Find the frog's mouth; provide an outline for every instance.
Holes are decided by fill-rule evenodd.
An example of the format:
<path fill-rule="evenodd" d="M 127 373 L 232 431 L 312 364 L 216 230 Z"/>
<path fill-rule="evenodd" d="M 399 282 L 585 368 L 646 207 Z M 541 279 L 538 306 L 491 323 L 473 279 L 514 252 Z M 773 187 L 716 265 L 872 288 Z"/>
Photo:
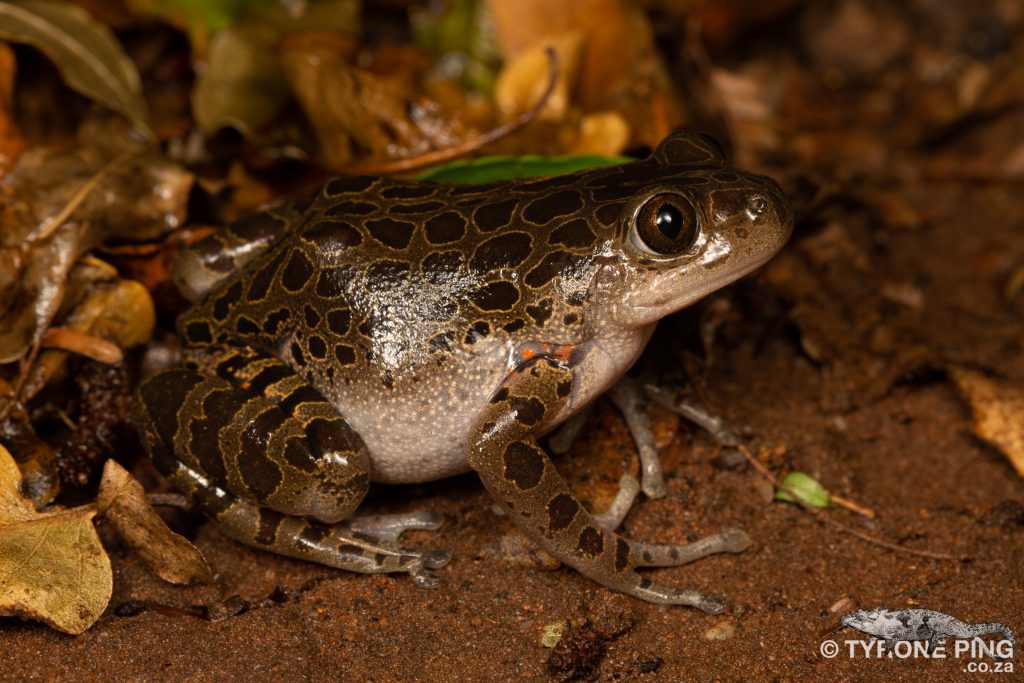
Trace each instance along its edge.
<path fill-rule="evenodd" d="M 655 322 L 665 316 L 689 306 L 716 291 L 738 280 L 764 265 L 777 253 L 777 249 L 756 255 L 748 255 L 747 263 L 739 267 L 735 261 L 722 260 L 713 268 L 697 272 L 693 269 L 669 271 L 656 276 L 651 281 L 650 292 L 657 292 L 647 300 L 638 300 L 640 296 L 624 298 L 615 311 L 615 320 L 625 327 L 637 327 Z"/>

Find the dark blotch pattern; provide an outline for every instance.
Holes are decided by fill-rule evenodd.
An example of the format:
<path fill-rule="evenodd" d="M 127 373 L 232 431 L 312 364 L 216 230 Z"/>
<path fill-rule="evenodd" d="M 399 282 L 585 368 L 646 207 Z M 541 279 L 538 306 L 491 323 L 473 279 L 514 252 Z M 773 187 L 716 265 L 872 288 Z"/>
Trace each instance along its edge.
<path fill-rule="evenodd" d="M 244 484 L 257 500 L 264 500 L 276 491 L 282 480 L 282 473 L 278 464 L 268 457 L 266 446 L 271 435 L 278 430 L 289 416 L 274 406 L 257 415 L 246 427 L 241 435 L 240 448 L 237 454 L 237 468 Z"/>
<path fill-rule="evenodd" d="M 568 494 L 562 493 L 553 497 L 548 504 L 548 529 L 555 532 L 561 531 L 569 527 L 572 523 L 580 508 L 579 503 Z"/>
<path fill-rule="evenodd" d="M 282 514 L 267 508 L 260 507 L 258 510 L 258 530 L 254 540 L 259 544 L 269 546 L 274 544 L 276 540 L 277 530 L 285 518 Z"/>
<path fill-rule="evenodd" d="M 572 380 L 564 380 L 566 381 L 559 382 L 556 387 L 556 393 L 559 398 L 563 398 L 569 395 L 571 391 L 572 387 Z"/>
<path fill-rule="evenodd" d="M 578 541 L 578 550 L 585 555 L 592 557 L 597 557 L 603 552 L 604 546 L 604 540 L 602 535 L 598 529 L 588 526 L 581 531 Z"/>
<path fill-rule="evenodd" d="M 380 196 L 386 199 L 416 199 L 425 198 L 435 194 L 438 186 L 430 183 L 418 183 L 414 182 L 407 184 L 399 184 L 393 185 L 384 189 L 380 192 Z"/>
<path fill-rule="evenodd" d="M 530 305 L 526 306 L 526 312 L 534 321 L 539 327 L 543 327 L 552 314 L 553 308 L 552 303 L 550 299 L 545 298 L 540 300 L 537 305 Z"/>
<path fill-rule="evenodd" d="M 400 205 L 394 206 L 389 209 L 390 213 L 397 215 L 411 215 L 424 214 L 434 212 L 445 207 L 445 203 L 441 201 L 430 201 L 408 205 Z"/>
<path fill-rule="evenodd" d="M 629 565 L 629 559 L 630 551 L 628 542 L 621 538 L 618 538 L 616 542 L 615 563 L 615 572 L 623 572 Z"/>
<path fill-rule="evenodd" d="M 540 288 L 546 285 L 554 278 L 578 267 L 580 258 L 566 251 L 555 251 L 545 256 L 543 260 L 526 274 L 524 281 L 531 288 Z"/>
<path fill-rule="evenodd" d="M 311 356 L 317 359 L 321 360 L 325 358 L 327 354 L 327 345 L 323 338 L 317 335 L 311 335 L 307 342 L 307 348 Z"/>
<path fill-rule="evenodd" d="M 349 193 L 363 193 L 374 185 L 379 179 L 373 176 L 340 176 L 329 181 L 324 188 L 324 193 L 329 196 L 334 196 Z"/>
<path fill-rule="evenodd" d="M 415 229 L 415 223 L 407 221 L 388 218 L 369 220 L 365 223 L 365 227 L 376 240 L 393 249 L 400 250 L 408 247 Z"/>
<path fill-rule="evenodd" d="M 537 451 L 536 447 L 532 447 L 522 442 L 517 441 L 509 444 L 506 448 L 503 455 L 504 465 L 504 477 L 521 490 L 528 490 L 537 486 L 542 479 L 544 468 L 543 456 Z"/>
<path fill-rule="evenodd" d="M 268 315 L 264 321 L 263 326 L 264 333 L 273 336 L 275 336 L 284 331 L 285 325 L 290 319 L 291 314 L 289 310 L 285 308 L 281 308 L 276 310 Z"/>
<path fill-rule="evenodd" d="M 226 319 L 233 304 L 237 303 L 241 300 L 243 289 L 241 281 L 236 281 L 219 296 L 215 301 L 212 312 L 215 319 L 221 321 Z"/>
<path fill-rule="evenodd" d="M 545 412 L 543 403 L 539 400 L 533 397 L 512 397 L 510 400 L 510 407 L 515 416 L 515 419 L 526 426 L 536 426 L 544 416 Z"/>
<path fill-rule="evenodd" d="M 315 288 L 315 292 L 318 297 L 325 298 L 336 298 L 342 296 L 355 275 L 356 270 L 350 266 L 341 266 L 343 267 L 326 268 L 322 268 L 317 278 L 317 282 Z"/>
<path fill-rule="evenodd" d="M 521 232 L 508 232 L 490 238 L 479 245 L 475 252 L 471 261 L 471 266 L 474 271 L 484 273 L 503 268 L 513 268 L 523 262 L 530 254 L 532 247 L 532 240 L 529 234 Z"/>
<path fill-rule="evenodd" d="M 349 365 L 355 362 L 356 357 L 355 355 L 355 351 L 351 346 L 339 344 L 335 346 L 335 357 L 340 365 Z"/>
<path fill-rule="evenodd" d="M 248 301 L 258 301 L 265 298 L 271 286 L 274 277 L 277 271 L 280 267 L 286 255 L 283 251 L 259 271 L 256 274 L 252 279 L 248 288 L 247 297 Z"/>
<path fill-rule="evenodd" d="M 348 201 L 334 204 L 325 210 L 323 215 L 332 216 L 363 216 L 378 213 L 381 208 L 376 204 L 367 202 L 353 201 Z"/>
<path fill-rule="evenodd" d="M 319 312 L 311 306 L 307 304 L 304 308 L 303 311 L 306 326 L 312 329 L 316 328 L 320 323 L 322 318 Z"/>
<path fill-rule="evenodd" d="M 188 341 L 198 344 L 208 344 L 212 342 L 212 335 L 210 325 L 201 321 L 195 321 L 187 324 L 185 331 L 185 336 Z"/>
<path fill-rule="evenodd" d="M 473 212 L 473 224 L 482 232 L 492 232 L 509 224 L 517 204 L 517 200 L 512 199 L 486 204 L 479 207 Z"/>
<path fill-rule="evenodd" d="M 346 222 L 333 220 L 320 220 L 302 234 L 303 239 L 311 243 L 326 255 L 336 255 L 347 249 L 355 247 L 362 243 L 362 235 L 350 224 Z"/>
<path fill-rule="evenodd" d="M 465 258 L 461 251 L 449 250 L 451 251 L 437 252 L 427 255 L 421 263 L 421 271 L 428 282 L 439 283 L 450 281 L 452 275 L 464 269 Z"/>
<path fill-rule="evenodd" d="M 477 321 L 470 326 L 464 340 L 464 344 L 471 345 L 480 339 L 484 338 L 490 334 L 490 327 L 488 323 L 484 321 Z"/>
<path fill-rule="evenodd" d="M 327 327 L 334 335 L 341 336 L 348 334 L 351 323 L 351 311 L 348 309 L 331 309 L 327 314 Z"/>
<path fill-rule="evenodd" d="M 241 315 L 235 322 L 235 328 L 238 333 L 244 335 L 257 335 L 261 331 L 258 325 L 250 318 Z"/>
<path fill-rule="evenodd" d="M 483 311 L 507 311 L 512 309 L 519 300 L 519 289 L 509 281 L 496 281 L 479 288 L 470 294 L 469 298 L 476 307 Z"/>
<path fill-rule="evenodd" d="M 571 248 L 584 248 L 592 246 L 596 238 L 594 234 L 591 230 L 586 220 L 582 219 L 575 219 L 564 224 L 553 230 L 549 237 L 548 242 L 554 245 L 560 245 Z"/>
<path fill-rule="evenodd" d="M 454 211 L 445 211 L 427 220 L 424 225 L 425 234 L 428 242 L 437 245 L 446 244 L 458 241 L 466 234 L 466 219 L 461 213 Z"/>
<path fill-rule="evenodd" d="M 524 219 L 532 223 L 543 225 L 559 217 L 567 215 L 577 211 L 584 206 L 583 196 L 576 190 L 561 190 L 541 197 L 528 204 L 523 210 L 522 215 Z"/>

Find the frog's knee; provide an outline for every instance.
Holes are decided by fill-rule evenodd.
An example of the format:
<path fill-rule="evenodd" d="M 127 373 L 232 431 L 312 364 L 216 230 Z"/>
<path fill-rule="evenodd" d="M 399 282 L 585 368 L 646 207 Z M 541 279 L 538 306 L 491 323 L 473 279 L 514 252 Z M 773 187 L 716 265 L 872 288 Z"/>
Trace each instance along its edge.
<path fill-rule="evenodd" d="M 313 518 L 331 525 L 349 516 L 358 506 L 368 490 L 370 482 L 370 466 L 368 454 L 362 440 L 339 415 L 338 417 L 320 417 L 301 424 L 297 422 L 287 426 L 288 435 L 282 442 L 269 435 L 267 440 L 281 448 L 279 452 L 266 454 L 263 467 L 276 469 L 276 486 L 264 499 L 266 505 L 280 512 Z"/>

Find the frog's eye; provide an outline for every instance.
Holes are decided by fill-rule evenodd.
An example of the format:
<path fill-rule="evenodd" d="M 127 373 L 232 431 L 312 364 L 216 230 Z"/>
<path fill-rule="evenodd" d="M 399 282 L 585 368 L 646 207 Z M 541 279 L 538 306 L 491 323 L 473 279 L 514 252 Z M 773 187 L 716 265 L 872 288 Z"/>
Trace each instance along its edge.
<path fill-rule="evenodd" d="M 650 197 L 637 211 L 635 221 L 636 236 L 643 247 L 657 254 L 666 255 L 678 254 L 688 249 L 696 239 L 699 227 L 697 215 L 690 202 L 680 195 L 672 193 L 662 193 Z"/>

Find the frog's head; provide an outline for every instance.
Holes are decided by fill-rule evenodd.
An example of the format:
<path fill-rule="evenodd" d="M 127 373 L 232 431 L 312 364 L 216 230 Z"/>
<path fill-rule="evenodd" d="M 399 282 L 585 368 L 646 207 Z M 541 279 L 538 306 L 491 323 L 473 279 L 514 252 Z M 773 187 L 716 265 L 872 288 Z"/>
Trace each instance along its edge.
<path fill-rule="evenodd" d="M 594 283 L 591 301 L 609 306 L 611 319 L 620 327 L 633 328 L 649 324 L 696 301 L 752 271 L 770 259 L 787 241 L 793 226 L 793 211 L 778 184 L 770 178 L 741 171 L 726 165 L 720 147 L 713 139 L 699 134 L 675 133 L 664 140 L 649 159 L 630 165 L 630 182 L 623 185 L 637 187 L 624 201 L 616 226 L 605 226 L 615 237 L 605 242 L 605 264 Z"/>
<path fill-rule="evenodd" d="M 841 622 L 844 625 L 866 633 L 883 633 L 886 629 L 886 622 L 897 621 L 886 608 L 880 607 L 870 611 L 866 610 L 858 610 L 849 612 L 842 617 Z"/>

